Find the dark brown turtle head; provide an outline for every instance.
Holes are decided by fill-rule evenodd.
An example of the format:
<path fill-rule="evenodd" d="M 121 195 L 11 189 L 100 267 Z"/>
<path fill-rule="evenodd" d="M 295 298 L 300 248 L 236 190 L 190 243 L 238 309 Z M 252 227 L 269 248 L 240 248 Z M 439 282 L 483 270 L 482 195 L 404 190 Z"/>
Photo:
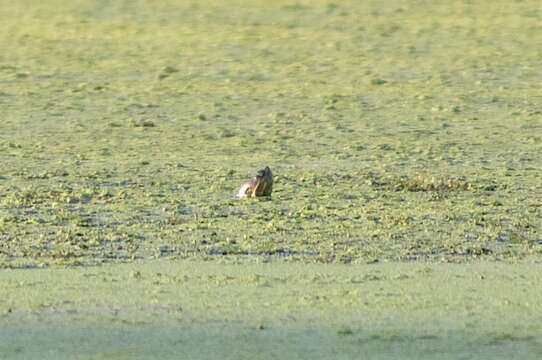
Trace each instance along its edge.
<path fill-rule="evenodd" d="M 272 174 L 271 170 L 267 165 L 264 169 L 258 170 L 257 175 L 256 173 L 256 178 L 259 179 L 271 178 L 271 182 L 272 180 Z"/>
<path fill-rule="evenodd" d="M 273 176 L 270 168 L 267 165 L 265 168 L 258 171 L 254 179 L 254 187 L 251 195 L 252 197 L 263 196 L 270 196 L 272 191 L 273 181 Z"/>

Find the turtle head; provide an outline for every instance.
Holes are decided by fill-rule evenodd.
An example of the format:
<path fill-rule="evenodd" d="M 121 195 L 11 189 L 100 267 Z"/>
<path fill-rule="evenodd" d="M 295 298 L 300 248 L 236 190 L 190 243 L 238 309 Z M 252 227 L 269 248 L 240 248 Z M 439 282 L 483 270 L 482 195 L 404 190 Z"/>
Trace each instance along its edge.
<path fill-rule="evenodd" d="M 272 176 L 271 170 L 267 165 L 265 168 L 260 170 L 256 173 L 256 177 L 259 178 L 263 178 L 267 177 Z"/>

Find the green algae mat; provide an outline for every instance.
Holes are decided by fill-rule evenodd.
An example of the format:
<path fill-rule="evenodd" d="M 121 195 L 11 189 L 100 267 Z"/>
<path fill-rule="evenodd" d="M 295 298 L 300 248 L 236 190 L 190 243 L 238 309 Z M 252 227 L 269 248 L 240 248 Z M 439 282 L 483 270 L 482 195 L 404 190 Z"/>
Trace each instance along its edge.
<path fill-rule="evenodd" d="M 4 266 L 94 263 L 165 256 L 252 255 L 295 255 L 323 262 L 337 262 L 439 258 L 455 260 L 470 257 L 513 258 L 542 253 L 542 114 L 540 84 L 541 52 L 534 44 L 540 37 L 541 10 L 538 1 L 450 2 L 446 5 L 420 1 L 295 1 L 168 1 L 152 2 L 56 1 L 4 1 L 0 7 L 0 152 L 0 264 Z M 234 201 L 241 181 L 268 164 L 277 176 L 272 201 Z"/>
<path fill-rule="evenodd" d="M 60 269 L 6 270 L 0 278 L 3 295 L 0 301 L 0 358 L 13 359 L 134 359 L 163 358 L 180 359 L 389 359 L 461 359 L 480 358 L 503 359 L 539 359 L 542 355 L 542 264 L 530 261 L 514 264 L 489 263 L 465 264 L 327 264 L 178 261 L 161 260 L 149 262 Z"/>
<path fill-rule="evenodd" d="M 50 349 L 50 358 L 75 357 L 76 344 L 82 346 L 81 358 L 171 356 L 158 350 L 165 342 L 190 357 L 207 356 L 189 349 L 239 349 L 238 357 L 257 358 L 258 347 L 278 356 L 335 358 L 358 351 L 360 342 L 373 358 L 414 344 L 411 349 L 455 349 L 457 354 L 476 354 L 476 349 L 526 358 L 540 345 L 534 300 L 541 282 L 535 276 L 542 257 L 542 53 L 537 44 L 542 35 L 540 1 L 423 1 L 223 0 L 183 1 L 0 0 L 0 307 L 3 311 L 0 356 L 27 358 L 40 348 Z M 161 266 L 181 275 L 186 264 L 200 264 L 188 272 L 188 284 L 220 289 L 225 309 L 177 311 L 198 301 L 192 291 L 180 298 L 174 280 L 167 295 L 144 295 L 155 288 L 146 272 Z M 444 282 L 440 291 L 420 290 L 429 300 L 395 288 L 393 274 L 422 268 L 425 263 Z M 268 164 L 276 176 L 272 199 L 239 201 L 234 198 L 240 183 Z M 372 266 L 383 266 L 382 291 L 395 299 L 380 309 L 340 291 L 364 291 L 363 275 Z M 296 278 L 329 271 L 338 288 L 315 284 L 296 316 L 275 298 L 309 286 Z M 494 274 L 480 283 L 445 281 L 468 273 L 474 266 Z M 476 315 L 468 328 L 464 307 L 474 300 L 487 316 Z M 233 313 L 236 296 L 254 322 Z M 312 308 L 310 293 L 336 301 Z M 457 314 L 443 311 L 446 295 L 454 296 Z M 116 286 L 95 280 L 105 270 Z M 482 296 L 486 282 L 496 288 L 491 297 Z M 117 345 L 111 334 L 119 335 L 131 352 Z M 344 279 L 361 275 L 359 288 Z M 242 280 L 234 264 L 248 267 Z M 318 287 L 338 292 L 332 296 L 317 292 Z M 276 271 L 284 282 L 264 277 Z M 62 341 L 72 333 L 80 342 Z M 251 276 L 257 293 L 245 284 Z M 198 273 L 216 276 L 216 284 Z M 432 283 L 423 276 L 416 286 Z M 510 301 L 506 308 L 492 301 Z M 205 342 L 205 332 L 217 342 Z M 293 346 L 298 337 L 305 347 Z"/>

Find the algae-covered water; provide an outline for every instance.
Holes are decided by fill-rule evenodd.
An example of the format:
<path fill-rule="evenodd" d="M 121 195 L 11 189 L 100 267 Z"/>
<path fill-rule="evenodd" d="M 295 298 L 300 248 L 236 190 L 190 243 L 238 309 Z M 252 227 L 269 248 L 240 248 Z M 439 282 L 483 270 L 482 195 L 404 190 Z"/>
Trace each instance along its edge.
<path fill-rule="evenodd" d="M 537 298 L 541 279 L 534 277 L 542 257 L 542 47 L 542 9 L 538 1 L 419 1 L 227 0 L 180 1 L 0 0 L 0 309 L 5 312 L 0 329 L 0 356 L 27 358 L 46 347 L 50 358 L 93 358 L 176 357 L 170 353 L 156 354 L 163 341 L 190 357 L 216 358 L 221 348 L 241 350 L 238 357 L 256 358 L 258 348 L 273 356 L 297 358 L 357 358 L 360 342 L 374 359 L 388 351 L 412 351 L 411 358 L 423 358 L 422 348 L 441 349 L 442 356 L 540 357 Z M 180 272 L 186 264 L 195 263 L 186 283 L 208 287 L 184 295 L 176 290 L 183 281 L 171 280 L 170 293 L 153 295 L 145 270 L 169 261 Z M 347 280 L 369 263 L 386 268 L 379 290 L 394 300 L 380 309 L 373 301 L 362 302 L 366 280 L 352 293 Z M 240 183 L 268 164 L 276 179 L 272 199 L 239 201 L 233 198 Z M 435 291 L 423 277 L 402 293 L 392 279 L 408 263 L 448 273 L 448 263 L 460 263 Z M 224 307 L 192 309 L 190 320 L 175 320 L 177 309 L 207 299 L 218 286 Z M 483 296 L 484 282 L 457 281 L 475 266 L 492 268 L 492 296 Z M 292 291 L 310 294 L 294 321 L 276 296 Z M 330 271 L 335 287 L 316 281 L 309 291 L 295 277 Z M 254 323 L 232 313 L 238 295 L 242 296 L 239 306 L 253 306 Z M 248 279 L 227 278 L 230 265 L 240 264 Z M 446 295 L 456 296 L 454 311 L 445 311 Z M 280 272 L 280 291 L 267 273 Z M 217 341 L 205 344 L 198 334 L 207 332 Z M 198 278 L 198 272 L 214 272 L 215 280 Z M 313 308 L 329 295 L 335 302 Z M 79 342 L 64 341 L 71 334 L 78 334 Z M 511 303 L 502 309 L 492 299 Z M 206 355 L 190 349 L 215 349 Z M 256 284 L 243 294 L 245 281 Z M 140 319 L 147 310 L 157 318 Z M 265 268 L 250 268 L 257 263 L 268 263 Z M 462 307 L 469 304 L 486 315 Z M 274 354 L 270 346 L 285 350 Z M 306 339 L 300 348 L 294 340 Z"/>
<path fill-rule="evenodd" d="M 0 306 L 0 358 L 13 359 L 45 358 L 58 359 L 146 359 L 150 358 L 223 359 L 392 359 L 478 359 L 538 359 L 542 354 L 542 279 L 540 263 L 527 262 L 515 264 L 480 263 L 476 264 L 380 264 L 366 265 L 177 261 L 163 261 L 81 268 L 6 271 L 0 278 L 0 286 L 4 291 Z"/>
<path fill-rule="evenodd" d="M 444 258 L 452 261 L 471 257 L 514 258 L 541 253 L 542 181 L 541 48 L 533 45 L 540 39 L 542 14 L 538 1 L 451 2 L 399 1 L 197 1 L 46 1 L 3 1 L 0 7 L 0 157 L 0 265 L 7 266 L 91 263 L 175 255 L 184 257 L 220 254 L 295 254 L 318 261 L 335 262 Z M 240 182 L 268 164 L 277 176 L 273 201 L 233 201 Z"/>

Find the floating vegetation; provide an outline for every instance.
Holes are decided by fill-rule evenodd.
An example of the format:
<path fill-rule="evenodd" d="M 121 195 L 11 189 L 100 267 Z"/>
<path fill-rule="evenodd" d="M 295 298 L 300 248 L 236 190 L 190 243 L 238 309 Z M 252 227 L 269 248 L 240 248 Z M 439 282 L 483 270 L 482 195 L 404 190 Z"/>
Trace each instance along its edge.
<path fill-rule="evenodd" d="M 171 2 L 130 2 L 120 6 L 111 1 L 95 8 L 76 0 L 71 7 L 24 7 L 18 2 L 2 7 L 0 48 L 8 49 L 0 67 L 0 164 L 0 268 L 23 257 L 29 267 L 53 264 L 88 264 L 160 257 L 202 257 L 239 256 L 294 261 L 357 263 L 428 259 L 519 258 L 541 253 L 542 211 L 541 109 L 536 97 L 540 53 L 536 46 L 537 1 L 508 2 L 498 8 L 479 1 L 470 3 L 467 10 L 476 16 L 476 22 L 468 22 L 454 4 L 405 8 L 381 7 L 375 2 L 307 2 L 278 5 L 260 0 L 249 7 L 235 7 L 229 2 L 213 1 L 171 12 Z M 244 177 L 265 164 L 273 169 L 274 180 L 272 200 L 236 201 L 234 197 Z M 503 14 L 536 14 L 502 18 Z M 470 51 L 476 33 L 476 51 Z"/>
<path fill-rule="evenodd" d="M 389 177 L 375 181 L 371 179 L 371 184 L 378 188 L 388 189 L 395 191 L 424 192 L 441 192 L 464 191 L 471 191 L 475 190 L 475 186 L 469 182 L 462 178 L 450 177 L 441 177 L 417 175 L 413 177 L 406 176 L 398 177 Z"/>

